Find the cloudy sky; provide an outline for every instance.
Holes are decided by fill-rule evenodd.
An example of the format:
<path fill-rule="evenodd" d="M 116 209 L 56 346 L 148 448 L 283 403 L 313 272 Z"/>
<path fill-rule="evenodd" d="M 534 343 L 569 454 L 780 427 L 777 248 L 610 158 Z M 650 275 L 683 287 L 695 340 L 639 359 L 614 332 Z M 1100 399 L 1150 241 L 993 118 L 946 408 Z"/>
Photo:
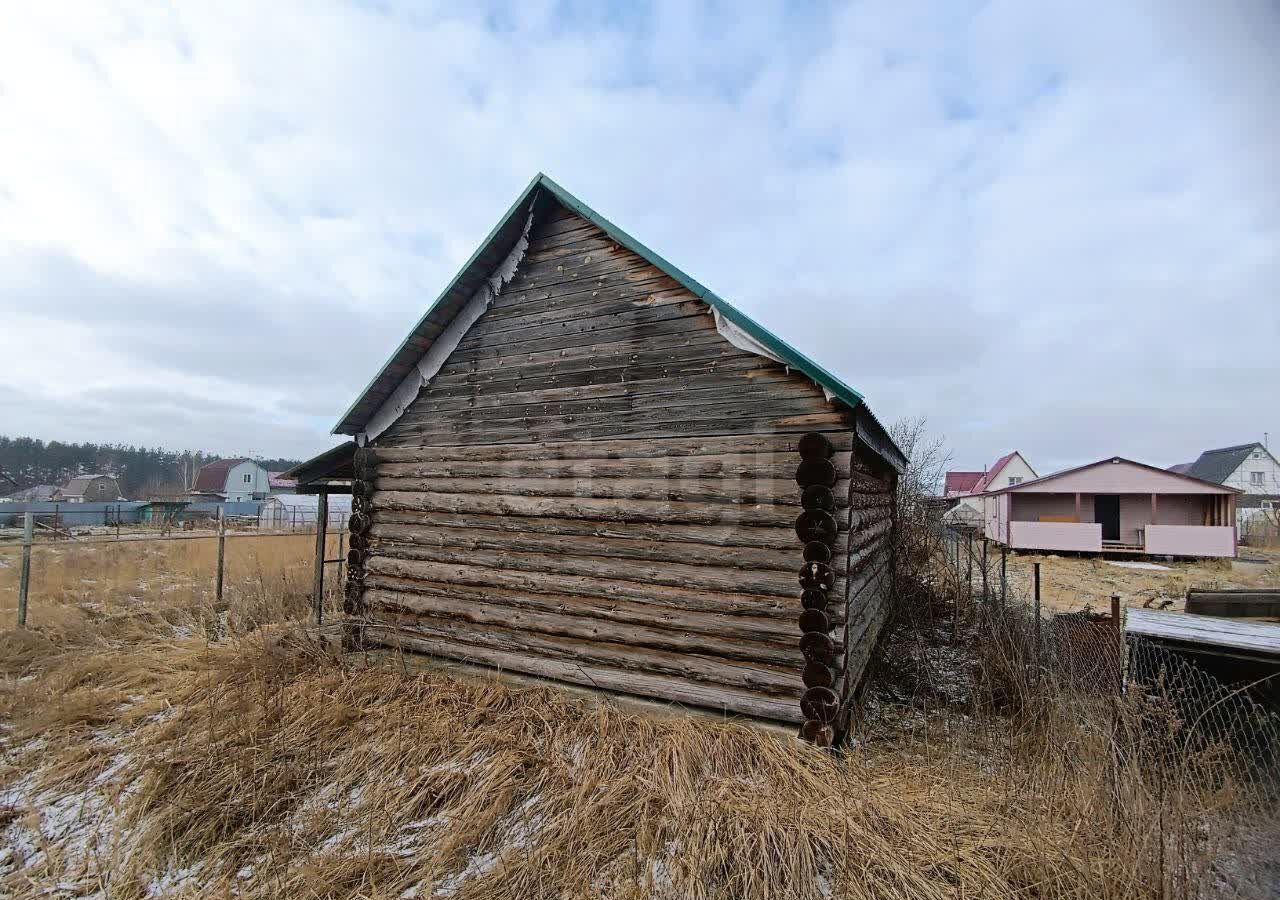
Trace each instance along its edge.
<path fill-rule="evenodd" d="M 883 421 L 922 415 L 952 446 L 957 464 L 976 467 L 1017 446 L 1041 472 L 1117 453 L 1164 465 L 1193 458 L 1199 449 L 1280 435 L 1280 3 L 1034 3 L 685 4 L 520 3 L 512 5 L 392 3 L 0 3 L 0 433 L 275 455 L 307 455 L 335 443 L 328 429 L 535 172 L 541 170 L 864 392 Z"/>

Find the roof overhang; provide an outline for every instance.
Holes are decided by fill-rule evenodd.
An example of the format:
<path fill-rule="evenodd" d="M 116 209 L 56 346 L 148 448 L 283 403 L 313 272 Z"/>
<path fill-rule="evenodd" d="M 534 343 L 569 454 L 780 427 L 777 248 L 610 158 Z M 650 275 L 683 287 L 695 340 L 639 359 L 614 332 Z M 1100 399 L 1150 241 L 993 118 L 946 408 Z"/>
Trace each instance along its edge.
<path fill-rule="evenodd" d="M 297 465 L 281 474 L 296 481 L 296 492 L 300 494 L 341 493 L 351 493 L 351 482 L 354 478 L 354 455 L 356 446 L 353 440 L 339 445 Z"/>

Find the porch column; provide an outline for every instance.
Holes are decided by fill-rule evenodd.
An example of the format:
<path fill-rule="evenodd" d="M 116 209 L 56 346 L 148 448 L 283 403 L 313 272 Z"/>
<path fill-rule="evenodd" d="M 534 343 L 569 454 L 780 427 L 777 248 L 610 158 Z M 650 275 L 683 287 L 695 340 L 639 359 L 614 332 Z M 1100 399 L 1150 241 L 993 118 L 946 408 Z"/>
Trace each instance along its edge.
<path fill-rule="evenodd" d="M 1158 496 L 1156 493 L 1152 493 L 1150 498 L 1151 508 L 1151 520 L 1150 524 L 1154 525 L 1158 523 Z"/>
<path fill-rule="evenodd" d="M 1081 523 L 1081 494 L 1077 491 L 1074 496 L 1075 519 L 1076 523 Z"/>

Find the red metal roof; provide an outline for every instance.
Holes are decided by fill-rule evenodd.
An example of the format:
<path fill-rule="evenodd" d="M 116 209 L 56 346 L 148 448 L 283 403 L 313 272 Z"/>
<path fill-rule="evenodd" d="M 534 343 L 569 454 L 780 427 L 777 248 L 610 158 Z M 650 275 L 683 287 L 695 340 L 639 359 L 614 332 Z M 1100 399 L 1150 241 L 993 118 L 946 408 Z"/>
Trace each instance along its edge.
<path fill-rule="evenodd" d="M 957 471 L 946 472 L 944 487 L 944 495 L 948 496 L 954 493 L 971 493 L 974 487 L 983 477 L 984 473 L 980 471 Z"/>
<path fill-rule="evenodd" d="M 209 493 L 220 493 L 225 491 L 226 480 L 229 469 L 246 460 L 242 458 L 219 460 L 206 464 L 199 469 L 191 488 L 192 492 Z"/>
<path fill-rule="evenodd" d="M 971 492 L 976 494 L 984 492 L 990 485 L 990 480 L 1019 452 L 1015 450 L 999 458 L 987 471 L 973 488 Z"/>

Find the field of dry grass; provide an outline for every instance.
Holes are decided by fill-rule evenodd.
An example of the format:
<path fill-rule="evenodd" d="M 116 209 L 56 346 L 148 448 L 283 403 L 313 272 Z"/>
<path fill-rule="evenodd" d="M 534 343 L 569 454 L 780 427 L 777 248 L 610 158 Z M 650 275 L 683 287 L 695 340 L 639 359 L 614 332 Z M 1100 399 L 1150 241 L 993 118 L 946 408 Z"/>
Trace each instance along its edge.
<path fill-rule="evenodd" d="M 1188 588 L 1280 587 L 1280 550 L 1242 548 L 1240 560 L 1145 560 L 1105 559 L 1094 556 L 1019 553 L 1008 556 L 1009 592 L 1022 599 L 1032 596 L 1033 563 L 1041 563 L 1041 593 L 1044 609 L 1056 612 L 1077 611 L 1087 606 L 1104 611 L 1109 608 L 1110 595 L 1119 593 L 1125 606 L 1141 606 L 1150 600 L 1157 607 L 1164 600 L 1174 601 L 1166 608 L 1181 611 Z M 993 547 L 989 555 L 989 570 L 994 590 L 998 590 L 999 555 Z"/>
<path fill-rule="evenodd" d="M 1153 782 L 1146 761 L 1116 755 L 1115 722 L 1095 701 L 1043 706 L 1000 728 L 956 719 L 896 733 L 882 730 L 844 756 L 831 756 L 774 731 L 700 717 L 650 718 L 620 706 L 550 690 L 413 670 L 335 653 L 335 643 L 295 624 L 306 617 L 311 544 L 302 537 L 229 542 L 228 609 L 216 629 L 209 629 L 212 547 L 204 542 L 39 551 L 29 631 L 0 630 L 0 896 L 52 897 L 617 898 L 1120 898 L 1191 897 L 1229 877 L 1242 837 L 1230 824 L 1240 787 L 1228 778 L 1208 788 L 1177 778 Z M 15 566 L 0 568 L 0 596 L 9 605 Z"/>

